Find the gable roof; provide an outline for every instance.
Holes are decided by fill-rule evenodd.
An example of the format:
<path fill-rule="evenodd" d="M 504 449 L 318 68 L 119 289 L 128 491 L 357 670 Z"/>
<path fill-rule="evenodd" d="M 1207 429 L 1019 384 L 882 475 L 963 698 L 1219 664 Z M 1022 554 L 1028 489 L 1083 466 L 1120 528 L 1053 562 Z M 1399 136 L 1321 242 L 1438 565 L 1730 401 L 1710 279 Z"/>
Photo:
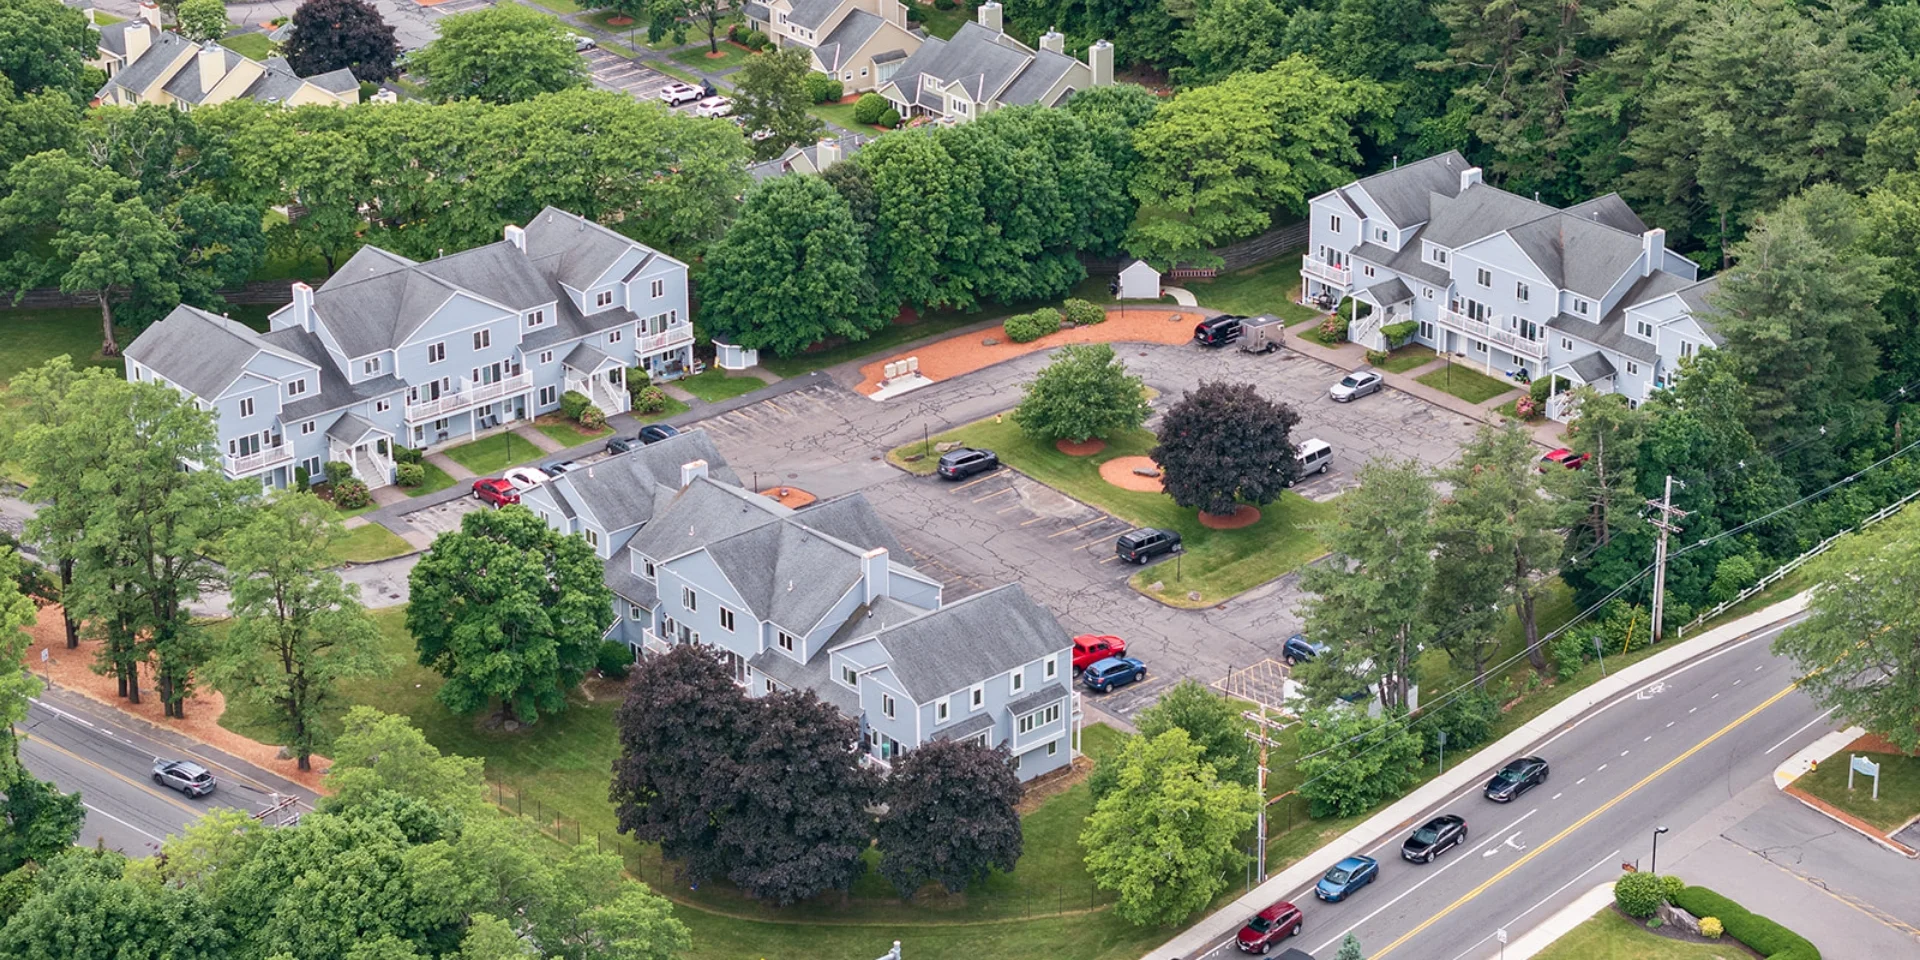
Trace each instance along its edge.
<path fill-rule="evenodd" d="M 705 550 L 727 577 L 756 619 L 769 621 L 799 633 L 809 633 L 846 594 L 859 583 L 862 573 L 861 550 L 810 528 L 790 516 L 709 543 Z"/>
<path fill-rule="evenodd" d="M 497 242 L 421 262 L 420 269 L 457 287 L 471 291 L 516 310 L 528 310 L 554 301 L 559 295 L 527 256 L 511 243 L 503 240 Z"/>
<path fill-rule="evenodd" d="M 287 352 L 302 357 L 319 369 L 319 388 L 307 396 L 282 404 L 282 420 L 307 418 L 355 404 L 399 393 L 407 386 L 392 374 L 353 383 L 336 367 L 330 354 L 315 335 L 297 327 L 287 327 L 262 335 L 263 340 Z"/>
<path fill-rule="evenodd" d="M 639 247 L 649 257 L 661 255 L 591 220 L 548 205 L 524 226 L 527 255 L 539 268 L 542 274 L 577 290 L 584 290 L 603 275 L 632 248 Z"/>
<path fill-rule="evenodd" d="M 125 356 L 142 364 L 200 399 L 211 401 L 225 392 L 243 373 L 249 361 L 264 351 L 299 363 L 305 360 L 269 342 L 263 335 L 237 322 L 182 303 L 146 330 L 124 349 Z"/>
<path fill-rule="evenodd" d="M 1642 238 L 1598 221 L 1564 211 L 1511 228 L 1506 231 L 1555 286 L 1599 300 L 1604 297 L 1634 265 L 1643 252 Z"/>
<path fill-rule="evenodd" d="M 1713 319 L 1717 311 L 1709 300 L 1720 284 L 1721 275 L 1716 275 L 1674 291 L 1688 309 L 1691 317 L 1694 321 L 1716 346 L 1723 344 L 1724 339 L 1719 333 Z"/>
<path fill-rule="evenodd" d="M 841 6 L 844 0 L 792 0 L 790 11 L 787 16 L 787 21 L 803 28 L 817 30 L 835 10 Z"/>
<path fill-rule="evenodd" d="M 890 529 L 864 494 L 856 492 L 827 500 L 819 501 L 808 507 L 799 516 L 808 527 L 864 550 L 883 548 L 893 557 L 903 557 L 907 554 Z"/>
<path fill-rule="evenodd" d="M 657 508 L 678 492 L 682 465 L 700 459 L 707 460 L 709 476 L 727 483 L 737 483 L 737 478 L 705 430 L 691 429 L 657 442 L 560 475 L 541 487 L 567 515 L 586 515 L 611 532 L 651 521 Z"/>
<path fill-rule="evenodd" d="M 1451 249 L 1557 213 L 1554 207 L 1484 184 L 1475 184 L 1450 195 L 1438 192 L 1429 195 L 1431 210 L 1430 220 L 1420 234 L 1422 239 Z"/>
<path fill-rule="evenodd" d="M 890 81 L 908 101 L 928 108 L 940 108 L 943 102 L 938 94 L 927 94 L 920 77 L 932 76 L 944 84 L 959 84 L 972 100 L 985 103 L 993 99 L 1035 61 L 1035 52 L 1002 34 L 969 20 L 950 40 L 942 41 L 930 37 L 902 63 Z"/>
<path fill-rule="evenodd" d="M 648 557 L 664 562 L 704 548 L 707 544 L 778 520 L 792 511 L 770 499 L 710 478 L 697 479 L 654 508 L 653 517 L 630 542 L 630 548 Z"/>
<path fill-rule="evenodd" d="M 1040 103 L 1042 97 L 1059 81 L 1081 64 L 1077 61 L 1063 54 L 1044 49 L 1033 52 L 1031 62 L 1000 93 L 996 100 L 1005 105 L 1027 105 Z"/>
<path fill-rule="evenodd" d="M 1450 198 L 1460 194 L 1460 174 L 1470 166 L 1458 151 L 1450 150 L 1360 180 L 1335 192 L 1343 195 L 1357 188 L 1376 203 L 1398 227 L 1403 228 L 1429 220 L 1431 214 L 1429 198 L 1435 194 Z"/>
<path fill-rule="evenodd" d="M 885 21 L 875 14 L 855 8 L 840 20 L 834 29 L 814 47 L 814 53 L 828 73 L 834 73 L 846 65 L 847 59 L 851 57 L 884 26 Z"/>
<path fill-rule="evenodd" d="M 819 171 L 821 167 L 819 155 L 820 146 L 825 142 L 835 143 L 839 148 L 841 161 L 849 158 L 869 141 L 868 137 L 855 133 L 849 133 L 842 136 L 790 147 L 779 157 L 749 165 L 748 172 L 757 181 L 768 180 L 791 172 L 793 162 L 803 156 L 813 171 Z"/>
<path fill-rule="evenodd" d="M 882 629 L 875 635 L 892 660 L 891 669 L 917 703 L 924 703 L 967 687 L 985 677 L 1004 672 L 1069 648 L 1072 640 L 1051 612 L 1031 599 L 1019 584 L 1013 582 L 973 595 L 916 618 Z"/>
<path fill-rule="evenodd" d="M 460 289 L 420 269 L 377 269 L 369 275 L 355 275 L 343 267 L 315 291 L 313 308 L 319 324 L 325 327 L 348 358 L 355 358 L 399 347 Z"/>
<path fill-rule="evenodd" d="M 154 34 L 150 47 L 136 59 L 119 70 L 106 82 L 96 96 L 102 98 L 113 88 L 119 88 L 135 99 L 141 96 L 152 86 L 166 76 L 166 72 L 181 53 L 191 51 L 196 45 L 175 32 L 159 31 Z"/>

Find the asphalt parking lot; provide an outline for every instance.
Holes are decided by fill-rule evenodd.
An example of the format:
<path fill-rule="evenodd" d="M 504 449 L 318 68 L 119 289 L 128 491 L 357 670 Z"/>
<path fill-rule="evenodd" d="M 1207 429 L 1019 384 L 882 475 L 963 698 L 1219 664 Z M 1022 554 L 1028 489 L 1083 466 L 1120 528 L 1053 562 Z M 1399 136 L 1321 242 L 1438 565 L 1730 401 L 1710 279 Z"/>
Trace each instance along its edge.
<path fill-rule="evenodd" d="M 667 86 L 680 81 L 660 71 L 607 50 L 596 47 L 583 52 L 593 82 L 604 89 L 624 91 L 641 100 L 656 101 L 658 93 Z M 689 105 L 679 109 L 691 109 Z"/>
<path fill-rule="evenodd" d="M 404 521 L 435 536 L 444 533 L 458 530 L 465 515 L 476 510 L 491 509 L 490 505 L 471 495 L 467 495 L 447 502 L 430 506 L 402 515 Z"/>

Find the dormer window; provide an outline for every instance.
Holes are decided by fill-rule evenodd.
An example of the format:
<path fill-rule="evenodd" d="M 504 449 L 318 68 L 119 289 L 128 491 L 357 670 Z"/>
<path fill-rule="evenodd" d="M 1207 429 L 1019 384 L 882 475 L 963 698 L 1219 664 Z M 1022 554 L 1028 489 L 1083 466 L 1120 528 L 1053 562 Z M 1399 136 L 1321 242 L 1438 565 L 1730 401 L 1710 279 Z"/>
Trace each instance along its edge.
<path fill-rule="evenodd" d="M 613 301 L 613 293 L 610 291 L 601 291 L 595 295 L 595 307 L 606 307 L 611 305 Z"/>
<path fill-rule="evenodd" d="M 938 84 L 938 79 L 929 75 L 923 77 L 923 89 L 930 91 L 937 90 Z"/>
<path fill-rule="evenodd" d="M 534 310 L 527 315 L 526 323 L 527 329 L 534 329 L 545 325 L 546 321 L 545 310 Z"/>
<path fill-rule="evenodd" d="M 382 366 L 381 357 L 375 356 L 366 359 L 363 363 L 363 375 L 370 376 L 377 375 L 381 370 Z"/>
<path fill-rule="evenodd" d="M 847 686 L 857 688 L 857 681 L 858 675 L 856 670 L 850 666 L 842 666 L 840 681 Z"/>
<path fill-rule="evenodd" d="M 1386 244 L 1389 240 L 1389 231 L 1384 228 L 1376 228 L 1374 232 L 1374 237 L 1377 243 Z"/>
<path fill-rule="evenodd" d="M 643 561 L 643 576 L 649 580 L 654 580 L 656 576 L 655 564 L 649 559 Z"/>
<path fill-rule="evenodd" d="M 286 389 L 287 395 L 290 399 L 304 395 L 307 391 L 307 381 L 304 377 L 288 381 L 286 385 Z"/>
<path fill-rule="evenodd" d="M 1646 339 L 1652 339 L 1654 335 L 1654 330 L 1653 326 L 1650 322 L 1643 320 L 1635 320 L 1635 331 L 1637 336 Z"/>

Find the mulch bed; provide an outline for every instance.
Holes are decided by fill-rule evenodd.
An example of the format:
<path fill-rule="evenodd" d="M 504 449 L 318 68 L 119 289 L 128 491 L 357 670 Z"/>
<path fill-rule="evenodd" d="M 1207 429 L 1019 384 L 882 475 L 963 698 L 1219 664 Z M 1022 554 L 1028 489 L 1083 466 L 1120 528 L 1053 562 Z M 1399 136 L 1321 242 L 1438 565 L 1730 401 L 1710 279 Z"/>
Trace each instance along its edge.
<path fill-rule="evenodd" d="M 1206 314 L 1195 307 L 1178 310 L 1142 307 L 1108 308 L 1106 320 L 1100 324 L 1065 328 L 1025 344 L 1009 341 L 1003 326 L 964 334 L 898 352 L 861 365 L 862 382 L 854 389 L 867 396 L 877 391 L 885 380 L 884 371 L 886 364 L 912 356 L 918 358 L 920 374 L 934 381 L 946 380 L 1029 354 L 1069 344 L 1134 342 L 1184 345 L 1192 339 L 1191 321 Z"/>
<path fill-rule="evenodd" d="M 1258 522 L 1262 515 L 1258 507 L 1247 504 L 1240 504 L 1233 514 L 1228 515 L 1211 514 L 1203 511 L 1198 514 L 1198 520 L 1205 527 L 1216 530 L 1226 530 L 1239 529 L 1250 526 Z"/>
<path fill-rule="evenodd" d="M 1103 439 L 1094 438 L 1085 441 L 1077 442 L 1064 439 L 1055 440 L 1055 446 L 1058 451 L 1065 455 L 1073 457 L 1082 457 L 1095 455 L 1104 450 L 1107 444 Z"/>
<path fill-rule="evenodd" d="M 1103 479 L 1114 486 L 1130 491 L 1156 493 L 1164 491 L 1159 477 L 1144 476 L 1131 472 L 1137 468 L 1159 469 L 1151 458 L 1144 456 L 1128 456 L 1113 459 L 1101 464 L 1098 468 Z"/>
<path fill-rule="evenodd" d="M 814 503 L 818 498 L 814 495 L 797 487 L 789 486 L 779 486 L 759 491 L 760 494 L 776 501 L 790 509 L 796 510 Z"/>

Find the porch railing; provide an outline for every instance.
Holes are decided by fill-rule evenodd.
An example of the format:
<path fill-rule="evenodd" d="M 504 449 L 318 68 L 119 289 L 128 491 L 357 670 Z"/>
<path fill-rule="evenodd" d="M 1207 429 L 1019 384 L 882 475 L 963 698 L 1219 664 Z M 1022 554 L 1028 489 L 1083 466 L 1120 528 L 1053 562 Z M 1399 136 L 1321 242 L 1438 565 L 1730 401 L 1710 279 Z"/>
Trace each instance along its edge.
<path fill-rule="evenodd" d="M 1500 347 L 1516 355 L 1533 359 L 1544 359 L 1548 352 L 1548 344 L 1543 340 L 1529 340 L 1520 336 L 1517 332 L 1506 329 L 1501 325 L 1501 317 L 1495 316 L 1485 320 L 1479 320 L 1449 308 L 1441 308 L 1439 312 L 1440 323 L 1470 336 Z"/>
<path fill-rule="evenodd" d="M 1309 276 L 1326 283 L 1342 286 L 1351 284 L 1351 267 L 1333 265 L 1309 254 L 1302 257 L 1302 271 Z"/>
<path fill-rule="evenodd" d="M 241 455 L 229 454 L 225 456 L 225 471 L 230 478 L 238 478 L 292 460 L 294 456 L 290 443 L 277 446 L 267 447 L 255 453 Z"/>
<path fill-rule="evenodd" d="M 532 387 L 532 376 L 529 371 L 490 383 L 475 384 L 461 377 L 462 389 L 436 398 L 410 402 L 406 405 L 405 418 L 410 423 L 438 418 L 526 391 Z"/>

